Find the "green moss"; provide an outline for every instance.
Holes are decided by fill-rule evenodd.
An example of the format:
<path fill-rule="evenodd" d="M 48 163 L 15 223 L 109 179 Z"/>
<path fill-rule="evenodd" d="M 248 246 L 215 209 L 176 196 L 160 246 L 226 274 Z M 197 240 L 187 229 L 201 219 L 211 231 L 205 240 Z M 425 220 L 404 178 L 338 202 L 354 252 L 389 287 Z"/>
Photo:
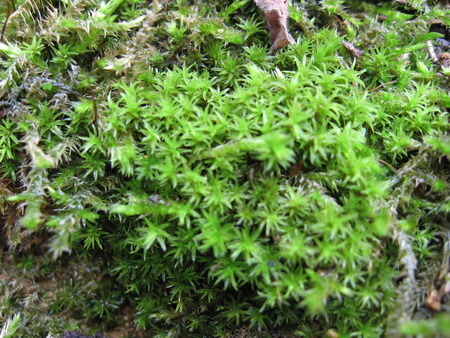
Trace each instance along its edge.
<path fill-rule="evenodd" d="M 8 254 L 22 255 L 9 266 L 19 281 L 27 281 L 32 270 L 46 276 L 60 272 L 56 286 L 37 291 L 52 315 L 22 305 L 26 292 L 3 297 L 4 319 L 19 311 L 25 314 L 24 332 L 57 333 L 80 328 L 89 332 L 113 330 L 121 321 L 124 309 L 132 309 L 135 326 L 160 335 L 223 335 L 239 328 L 266 331 L 289 326 L 291 333 L 323 335 L 331 329 L 342 335 L 377 336 L 401 330 L 399 319 L 410 314 L 416 304 L 403 290 L 409 287 L 423 294 L 433 279 L 428 275 L 415 287 L 415 272 L 424 273 L 430 261 L 437 266 L 446 241 L 436 237 L 446 226 L 448 184 L 448 101 L 439 67 L 429 62 L 424 43 L 441 35 L 426 32 L 429 18 L 445 20 L 446 11 L 417 2 L 414 17 L 398 12 L 392 4 L 382 6 L 385 22 L 374 21 L 376 7 L 364 2 L 367 17 L 351 16 L 342 1 L 324 1 L 321 7 L 304 6 L 329 26 L 315 26 L 294 9 L 292 24 L 298 42 L 273 56 L 260 12 L 248 1 L 176 1 L 148 6 L 144 1 L 68 1 L 23 3 L 9 18 L 0 52 L 2 106 L 8 107 L 0 121 L 1 204 Z M 47 245 L 50 251 L 36 262 L 30 238 L 44 238 L 35 247 Z M 365 53 L 356 60 L 342 43 L 346 38 Z M 309 28 L 306 36 L 295 30 L 296 23 Z M 74 262 L 69 274 L 63 261 Z"/>

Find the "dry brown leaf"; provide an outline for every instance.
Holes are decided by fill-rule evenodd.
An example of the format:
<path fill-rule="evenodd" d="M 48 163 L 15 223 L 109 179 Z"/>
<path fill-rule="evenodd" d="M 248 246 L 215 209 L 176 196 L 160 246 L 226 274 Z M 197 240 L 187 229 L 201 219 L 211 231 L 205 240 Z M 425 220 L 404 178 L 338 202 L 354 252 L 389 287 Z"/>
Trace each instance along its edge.
<path fill-rule="evenodd" d="M 430 294 L 425 301 L 425 305 L 426 307 L 436 311 L 439 311 L 441 308 L 441 300 L 437 290 L 433 289 Z"/>
<path fill-rule="evenodd" d="M 270 33 L 270 37 L 272 44 L 271 50 L 274 52 L 279 50 L 287 45 L 295 43 L 294 39 L 292 37 L 289 33 L 287 28 L 288 14 L 289 14 L 288 7 L 288 0 L 254 0 L 256 4 L 262 11 L 266 20 Z"/>
<path fill-rule="evenodd" d="M 329 329 L 326 333 L 326 337 L 333 338 L 338 338 L 339 336 L 339 335 L 335 330 L 331 329 Z"/>

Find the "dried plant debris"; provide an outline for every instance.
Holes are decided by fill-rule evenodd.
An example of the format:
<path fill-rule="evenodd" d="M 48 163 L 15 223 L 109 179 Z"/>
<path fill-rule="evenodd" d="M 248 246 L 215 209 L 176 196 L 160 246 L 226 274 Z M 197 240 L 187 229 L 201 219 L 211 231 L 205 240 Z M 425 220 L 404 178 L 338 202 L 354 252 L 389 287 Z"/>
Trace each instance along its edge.
<path fill-rule="evenodd" d="M 439 58 L 438 63 L 442 68 L 450 68 L 450 53 L 444 52 L 446 53 L 442 53 Z"/>
<path fill-rule="evenodd" d="M 270 33 L 270 37 L 272 44 L 271 50 L 275 52 L 284 47 L 295 42 L 294 40 L 288 31 L 287 25 L 289 12 L 288 9 L 288 0 L 255 0 L 256 5 L 261 9 L 263 13 L 267 23 Z"/>
<path fill-rule="evenodd" d="M 435 311 L 440 311 L 442 308 L 442 298 L 450 293 L 450 283 L 449 281 L 445 281 L 441 286 L 439 290 L 435 289 L 431 290 L 430 294 L 428 296 L 425 301 L 425 307 Z M 446 278 L 448 279 L 450 277 L 449 274 Z"/>
<path fill-rule="evenodd" d="M 430 293 L 425 302 L 425 306 L 433 310 L 438 311 L 441 309 L 441 304 L 439 294 L 437 290 L 433 289 Z"/>
<path fill-rule="evenodd" d="M 63 338 L 102 338 L 107 337 L 99 332 L 98 332 L 93 336 L 87 336 L 81 333 L 81 330 L 78 330 L 74 331 L 65 331 L 63 335 Z"/>
<path fill-rule="evenodd" d="M 364 52 L 361 50 L 355 47 L 352 43 L 345 40 L 344 39 L 341 43 L 349 52 L 354 58 L 358 59 L 362 56 Z"/>

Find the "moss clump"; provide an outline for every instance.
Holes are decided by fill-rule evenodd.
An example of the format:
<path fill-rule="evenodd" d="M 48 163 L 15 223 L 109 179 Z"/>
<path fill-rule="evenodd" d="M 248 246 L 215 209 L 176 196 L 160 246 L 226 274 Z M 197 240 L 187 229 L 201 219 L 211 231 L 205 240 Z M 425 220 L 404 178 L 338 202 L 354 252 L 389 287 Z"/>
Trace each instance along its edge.
<path fill-rule="evenodd" d="M 302 3 L 311 12 L 316 11 L 323 27 L 314 26 L 313 18 L 293 6 L 291 24 L 297 43 L 272 56 L 262 16 L 250 1 L 176 1 L 148 6 L 144 1 L 34 1 L 18 3 L 9 18 L 0 48 L 2 116 L 0 120 L 1 208 L 4 221 L 4 254 L 11 258 L 11 275 L 24 283 L 35 274 L 45 276 L 60 271 L 57 283 L 43 303 L 52 308 L 50 318 L 22 304 L 26 293 L 14 292 L 4 302 L 4 321 L 15 312 L 24 311 L 23 332 L 60 333 L 81 329 L 88 333 L 113 331 L 127 312 L 136 327 L 161 335 L 196 335 L 219 336 L 242 328 L 269 333 L 283 326 L 300 335 L 332 334 L 366 336 L 397 335 L 404 319 L 412 318 L 414 308 L 428 313 L 417 301 L 431 283 L 443 284 L 446 266 L 438 267 L 448 239 L 436 237 L 448 228 L 448 110 L 450 103 L 445 87 L 446 70 L 434 65 L 426 52 L 427 43 L 443 35 L 427 31 L 431 18 L 448 26 L 448 11 L 425 1 L 412 5 L 413 14 L 401 12 L 389 2 L 380 8 L 363 2 L 364 16 L 347 11 L 343 1 L 323 1 L 319 7 Z M 376 12 L 387 17 L 381 22 L 374 20 Z M 47 244 L 50 253 L 37 258 Z M 364 51 L 354 54 L 348 46 Z"/>

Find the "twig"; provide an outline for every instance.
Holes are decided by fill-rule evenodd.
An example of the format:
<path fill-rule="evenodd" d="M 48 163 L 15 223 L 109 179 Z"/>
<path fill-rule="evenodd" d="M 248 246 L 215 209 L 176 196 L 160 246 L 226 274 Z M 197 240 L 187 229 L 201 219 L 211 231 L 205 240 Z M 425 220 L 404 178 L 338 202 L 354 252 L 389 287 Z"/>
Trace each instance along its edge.
<path fill-rule="evenodd" d="M 10 1 L 8 1 L 7 4 L 7 13 L 6 17 L 5 22 L 2 29 L 0 38 L 0 42 L 3 42 L 4 40 L 4 35 L 7 24 L 11 14 Z"/>
<path fill-rule="evenodd" d="M 397 80 L 392 80 L 394 81 L 391 81 L 381 84 L 378 86 L 374 88 L 367 91 L 367 93 L 369 93 L 375 91 L 388 85 L 393 84 L 397 82 Z M 360 94 L 364 94 L 366 92 L 360 92 Z"/>
<path fill-rule="evenodd" d="M 377 161 L 381 163 L 390 168 L 393 172 L 397 173 L 397 169 L 390 164 L 385 161 L 381 159 L 377 159 Z"/>

